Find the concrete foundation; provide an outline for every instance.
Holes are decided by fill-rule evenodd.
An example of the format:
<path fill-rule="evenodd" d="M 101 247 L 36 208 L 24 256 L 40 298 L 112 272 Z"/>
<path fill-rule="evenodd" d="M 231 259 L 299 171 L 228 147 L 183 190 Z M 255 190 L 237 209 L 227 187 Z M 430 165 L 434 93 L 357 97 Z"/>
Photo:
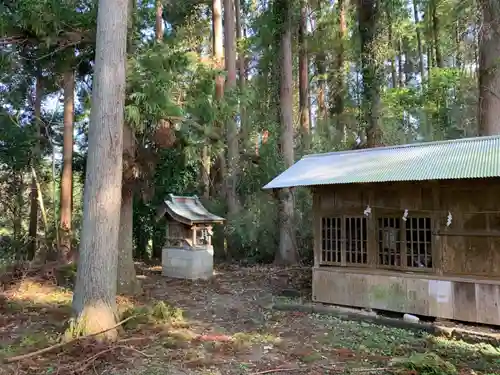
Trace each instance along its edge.
<path fill-rule="evenodd" d="M 213 276 L 213 246 L 195 249 L 167 248 L 162 248 L 162 275 L 168 277 L 186 279 L 207 279 Z"/>

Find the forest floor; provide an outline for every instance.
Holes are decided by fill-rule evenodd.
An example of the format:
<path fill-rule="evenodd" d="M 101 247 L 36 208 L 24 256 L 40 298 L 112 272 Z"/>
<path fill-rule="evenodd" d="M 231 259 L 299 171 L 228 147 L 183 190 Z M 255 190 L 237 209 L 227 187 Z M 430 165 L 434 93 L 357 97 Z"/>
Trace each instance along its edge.
<path fill-rule="evenodd" d="M 403 374 L 408 375 L 427 374 L 422 371 L 394 369 L 395 358 L 413 358 L 414 367 L 419 365 L 418 353 L 434 353 L 434 359 L 442 359 L 442 366 L 455 365 L 459 374 L 500 374 L 500 349 L 487 344 L 472 344 L 416 332 L 339 319 L 331 316 L 291 312 L 282 312 L 265 309 L 258 302 L 270 298 L 285 287 L 301 288 L 307 296 L 310 292 L 310 271 L 298 270 L 281 270 L 269 267 L 227 267 L 217 270 L 217 275 L 210 281 L 190 281 L 169 279 L 161 276 L 159 267 L 140 266 L 145 294 L 134 300 L 123 298 L 118 300 L 121 311 L 127 310 L 129 315 L 144 311 L 158 301 L 167 301 L 170 307 L 170 319 L 155 322 L 153 318 L 131 319 L 124 324 L 121 338 L 115 345 L 105 347 L 89 340 L 82 341 L 36 356 L 0 366 L 0 374 L 49 374 L 136 375 L 229 374 L 233 375 L 282 374 Z M 3 297 L 0 301 L 0 360 L 31 352 L 58 343 L 70 314 L 71 292 L 39 278 L 24 278 L 4 287 Z M 453 369 L 426 373 L 435 375 L 454 374 Z"/>

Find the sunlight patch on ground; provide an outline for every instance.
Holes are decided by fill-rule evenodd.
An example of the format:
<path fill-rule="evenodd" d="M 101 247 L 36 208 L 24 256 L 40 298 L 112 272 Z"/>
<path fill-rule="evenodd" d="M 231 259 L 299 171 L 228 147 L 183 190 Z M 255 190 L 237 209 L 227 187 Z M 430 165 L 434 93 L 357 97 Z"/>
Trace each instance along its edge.
<path fill-rule="evenodd" d="M 54 305 L 67 305 L 71 304 L 72 298 L 72 292 L 66 289 L 55 286 L 44 284 L 28 279 L 23 279 L 13 288 L 11 288 L 7 294 L 8 300 L 27 302 L 35 304 Z"/>

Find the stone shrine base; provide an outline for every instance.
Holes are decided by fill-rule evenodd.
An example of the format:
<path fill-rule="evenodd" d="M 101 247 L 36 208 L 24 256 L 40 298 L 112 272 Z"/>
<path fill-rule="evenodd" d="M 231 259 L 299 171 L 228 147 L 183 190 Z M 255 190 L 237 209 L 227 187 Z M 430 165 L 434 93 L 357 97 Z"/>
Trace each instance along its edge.
<path fill-rule="evenodd" d="M 198 279 L 209 279 L 213 274 L 213 246 L 195 249 L 167 248 L 162 248 L 162 275 L 168 277 L 193 280 Z"/>

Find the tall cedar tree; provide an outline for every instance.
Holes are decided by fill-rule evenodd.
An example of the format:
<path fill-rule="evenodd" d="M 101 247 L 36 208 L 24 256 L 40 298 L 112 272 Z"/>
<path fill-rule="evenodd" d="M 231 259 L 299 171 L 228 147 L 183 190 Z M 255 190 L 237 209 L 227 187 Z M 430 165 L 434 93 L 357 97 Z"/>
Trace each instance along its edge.
<path fill-rule="evenodd" d="M 73 308 L 76 316 L 75 333 L 80 334 L 96 333 L 108 330 L 99 337 L 113 341 L 117 336 L 117 330 L 112 328 L 116 322 L 116 289 L 118 254 L 118 238 L 120 223 L 122 176 L 123 129 L 125 89 L 126 77 L 125 73 L 129 0 L 99 0 L 97 22 L 95 69 L 93 80 L 92 105 L 88 138 L 88 152 L 84 196 L 83 220 L 77 273 L 73 301 Z"/>

